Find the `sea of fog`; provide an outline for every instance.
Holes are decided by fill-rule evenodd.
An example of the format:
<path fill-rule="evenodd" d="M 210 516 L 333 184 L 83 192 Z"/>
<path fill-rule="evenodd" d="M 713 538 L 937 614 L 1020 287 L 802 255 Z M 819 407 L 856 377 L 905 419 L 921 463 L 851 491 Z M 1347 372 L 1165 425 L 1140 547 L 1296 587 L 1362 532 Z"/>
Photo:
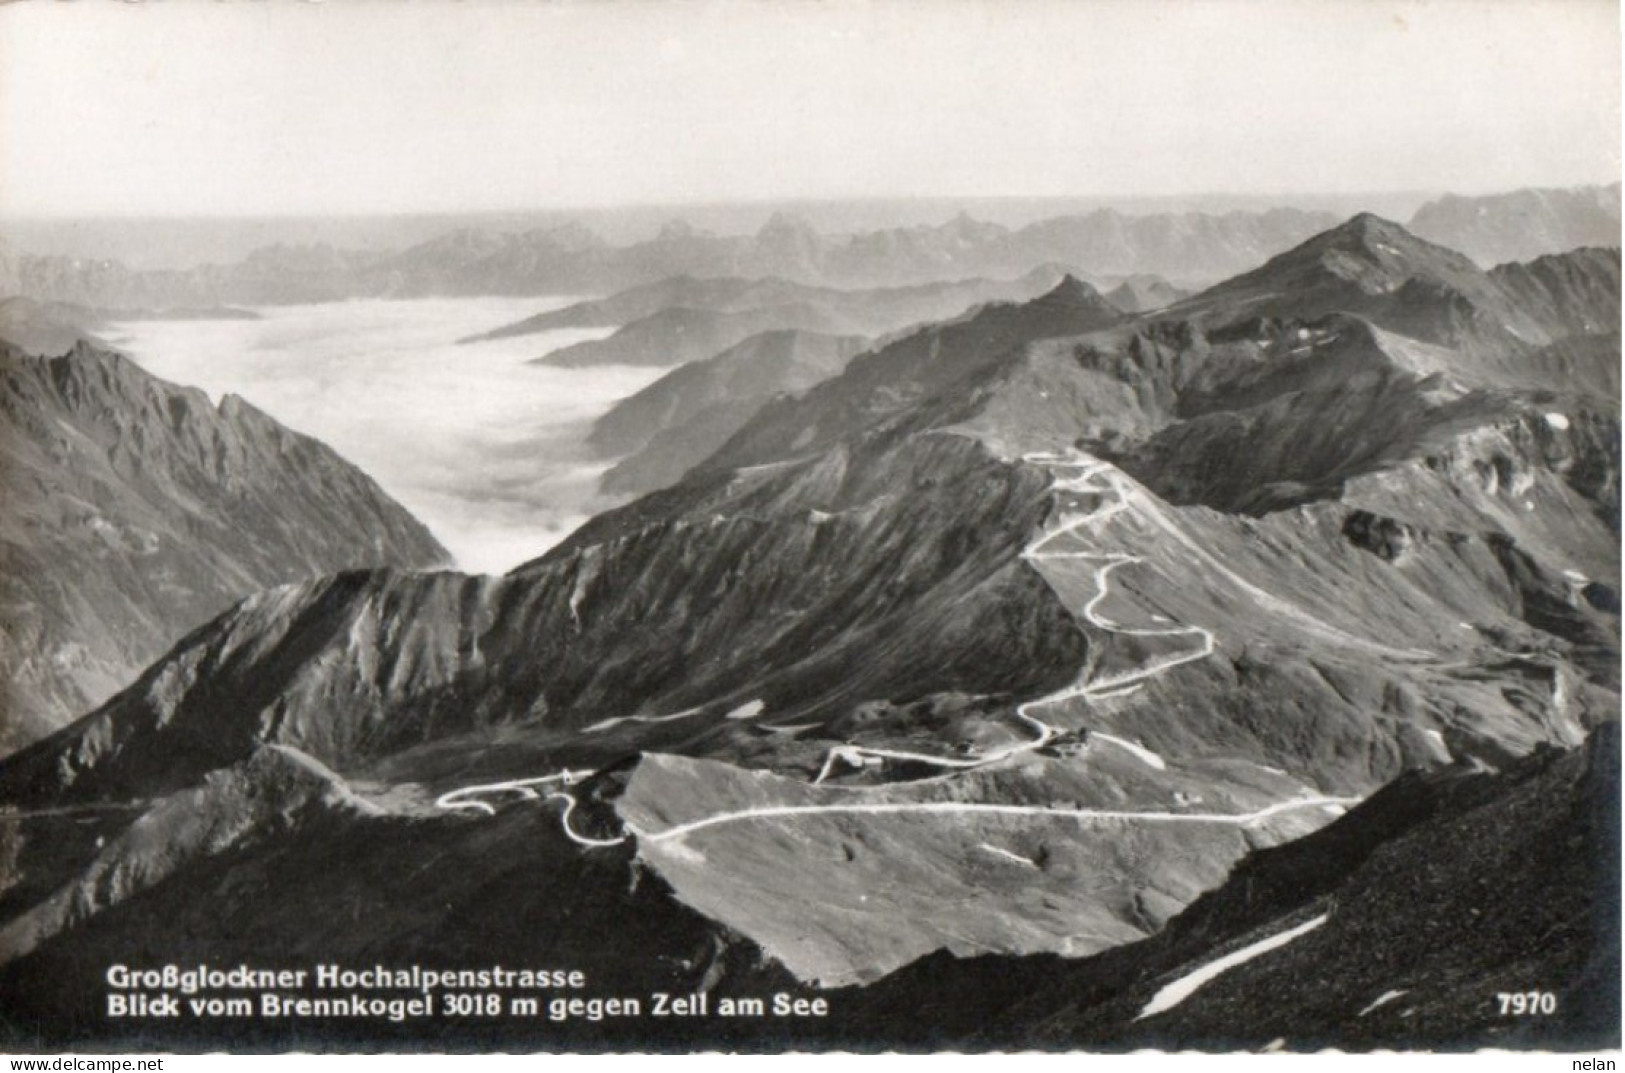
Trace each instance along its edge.
<path fill-rule="evenodd" d="M 569 298 L 473 298 L 465 299 L 377 300 L 257 308 L 261 320 L 124 322 L 106 336 L 158 377 L 204 389 L 215 399 L 234 392 L 297 431 L 317 437 L 366 471 L 431 529 L 467 572 L 499 573 L 548 549 L 608 502 L 597 496 L 595 483 L 608 464 L 593 460 L 582 444 L 592 420 L 665 372 L 647 368 L 558 369 L 527 365 L 526 361 L 577 341 L 605 336 L 610 329 L 570 330 L 464 345 L 455 341 L 576 300 Z"/>

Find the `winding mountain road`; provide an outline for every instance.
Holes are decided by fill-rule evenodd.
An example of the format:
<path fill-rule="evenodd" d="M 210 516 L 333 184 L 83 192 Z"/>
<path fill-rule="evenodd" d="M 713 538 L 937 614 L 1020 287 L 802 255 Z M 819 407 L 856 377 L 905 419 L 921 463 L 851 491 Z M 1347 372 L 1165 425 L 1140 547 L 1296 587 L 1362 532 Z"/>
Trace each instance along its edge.
<path fill-rule="evenodd" d="M 1024 719 L 1038 731 L 1037 738 L 973 757 L 960 758 L 879 748 L 845 745 L 835 746 L 829 752 L 823 766 L 813 782 L 820 783 L 831 773 L 834 764 L 841 759 L 859 767 L 865 757 L 884 758 L 925 763 L 953 769 L 967 769 L 979 767 L 1039 748 L 1055 738 L 1061 731 L 1027 713 L 1024 705 L 1017 712 L 1018 717 Z"/>
<path fill-rule="evenodd" d="M 1318 795 L 1283 801 L 1249 813 L 1199 813 L 1072 808 L 956 802 L 859 802 L 825 805 L 763 806 L 716 814 L 656 831 L 647 831 L 628 823 L 628 830 L 646 842 L 659 843 L 720 825 L 759 819 L 838 814 L 890 815 L 899 814 L 977 815 L 1039 817 L 1089 823 L 1113 821 L 1171 824 L 1205 824 L 1248 827 L 1277 815 L 1304 809 L 1356 803 L 1361 799 Z"/>
<path fill-rule="evenodd" d="M 1114 516 L 1132 508 L 1136 493 L 1112 466 L 1079 453 L 1058 454 L 1041 452 L 1024 455 L 1024 461 L 1079 473 L 1054 480 L 1055 488 L 1105 497 L 1103 504 L 1038 537 L 1022 553 L 1028 560 L 1088 559 L 1101 561 L 1094 574 L 1096 592 L 1079 612 L 1087 623 L 1102 631 L 1140 637 L 1188 636 L 1199 640 L 1195 647 L 1113 675 L 1095 677 L 1085 669 L 1071 685 L 1018 705 L 1015 714 L 1035 729 L 1035 738 L 973 757 L 956 757 L 850 745 L 832 747 L 814 783 L 823 782 L 838 761 L 861 765 L 866 758 L 904 760 L 959 770 L 976 768 L 1036 750 L 1056 738 L 1062 731 L 1034 715 L 1031 709 L 1061 704 L 1076 698 L 1103 700 L 1136 692 L 1147 679 L 1182 664 L 1205 658 L 1215 650 L 1213 632 L 1198 626 L 1128 627 L 1104 618 L 1097 610 L 1109 594 L 1111 572 L 1144 560 L 1128 553 L 1096 550 L 1047 550 L 1055 541 L 1098 527 Z M 1112 822 L 1250 826 L 1277 815 L 1297 810 L 1354 804 L 1360 799 L 1319 795 L 1282 801 L 1250 813 L 1160 812 L 955 802 L 858 802 L 810 805 L 761 806 L 720 813 L 657 830 L 645 830 L 627 821 L 622 834 L 609 839 L 580 835 L 570 823 L 578 804 L 573 794 L 554 788 L 544 799 L 564 801 L 560 822 L 566 836 L 588 849 L 619 845 L 634 835 L 645 843 L 661 843 L 723 825 L 755 820 L 838 814 L 881 815 L 971 815 L 1040 817 L 1085 823 Z M 495 814 L 495 807 L 477 797 L 488 794 L 515 794 L 526 800 L 543 799 L 537 788 L 572 784 L 595 773 L 565 770 L 549 776 L 465 786 L 442 794 L 435 803 L 442 809 L 466 809 Z M 1091 737 L 1128 750 L 1151 767 L 1166 767 L 1160 756 L 1136 743 L 1094 731 Z M 668 716 L 637 716 L 603 721 L 587 729 L 600 732 L 625 720 L 656 723 L 694 714 L 694 709 Z"/>
<path fill-rule="evenodd" d="M 439 796 L 435 803 L 437 807 L 447 810 L 465 809 L 495 815 L 496 808 L 485 801 L 468 799 L 478 795 L 512 793 L 525 800 L 540 800 L 543 796 L 534 788 L 559 783 L 570 785 L 596 773 L 591 770 L 572 771 L 566 768 L 555 774 L 540 777 L 470 785 L 452 790 Z"/>
<path fill-rule="evenodd" d="M 1082 455 L 1060 456 L 1044 453 L 1025 455 L 1025 460 L 1055 467 L 1080 469 L 1077 475 L 1055 481 L 1059 489 L 1113 497 L 1106 506 L 1073 519 L 1034 542 L 1023 554 L 1026 559 L 1042 561 L 1076 559 L 1102 561 L 1094 573 L 1095 595 L 1080 609 L 1085 621 L 1103 631 L 1137 637 L 1166 637 L 1187 636 L 1200 638 L 1195 648 L 1150 662 L 1132 670 L 1084 681 L 1069 695 L 1103 699 L 1128 694 L 1127 688 L 1179 665 L 1204 659 L 1215 650 L 1214 633 L 1200 626 L 1130 627 L 1106 619 L 1097 610 L 1110 594 L 1110 574 L 1121 567 L 1144 562 L 1142 557 L 1122 552 L 1091 550 L 1049 551 L 1045 546 L 1063 537 L 1077 534 L 1084 528 L 1097 529 L 1105 520 L 1130 509 L 1139 495 L 1113 466 Z M 1104 484 L 1096 482 L 1096 477 L 1104 477 Z"/>
<path fill-rule="evenodd" d="M 1146 680 L 1179 665 L 1204 658 L 1214 652 L 1214 634 L 1201 627 L 1136 628 L 1124 626 L 1104 618 L 1097 610 L 1110 593 L 1109 578 L 1115 569 L 1145 561 L 1141 557 L 1121 552 L 1089 550 L 1047 551 L 1048 545 L 1087 529 L 1098 530 L 1103 523 L 1130 509 L 1136 495 L 1113 466 L 1080 453 L 1031 452 L 1022 460 L 1055 469 L 1078 469 L 1078 474 L 1054 479 L 1055 489 L 1110 497 L 1099 506 L 1036 538 L 1021 554 L 1030 561 L 1073 559 L 1102 560 L 1094 575 L 1095 594 L 1079 611 L 1087 623 L 1105 632 L 1142 637 L 1192 636 L 1201 640 L 1193 650 L 1153 660 L 1130 671 L 1097 678 L 1084 671 L 1074 683 L 1052 693 L 1020 704 L 1015 713 L 1040 731 L 1035 739 L 968 759 L 843 744 L 832 748 L 813 783 L 823 783 L 839 761 L 861 767 L 865 758 L 904 760 L 963 770 L 980 767 L 1041 748 L 1061 732 L 1030 713 L 1032 708 L 1062 704 L 1077 698 L 1102 699 L 1125 696 L 1139 689 Z M 1153 767 L 1164 768 L 1161 758 L 1142 746 L 1108 735 L 1098 735 L 1102 740 L 1127 748 Z"/>
<path fill-rule="evenodd" d="M 560 816 L 560 823 L 563 831 L 570 839 L 578 844 L 591 848 L 609 847 L 624 843 L 628 836 L 624 833 L 609 839 L 596 838 L 578 834 L 572 826 L 570 820 L 578 804 L 573 795 L 560 791 L 556 791 L 547 795 L 547 800 L 563 800 L 566 804 Z"/>

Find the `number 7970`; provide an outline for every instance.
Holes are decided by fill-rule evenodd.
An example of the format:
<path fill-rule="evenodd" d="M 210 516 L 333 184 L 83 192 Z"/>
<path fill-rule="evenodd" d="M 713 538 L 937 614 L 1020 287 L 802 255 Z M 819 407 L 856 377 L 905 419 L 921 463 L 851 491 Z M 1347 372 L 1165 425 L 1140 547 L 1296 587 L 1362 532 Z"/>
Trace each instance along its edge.
<path fill-rule="evenodd" d="M 1530 991 L 1517 993 L 1498 993 L 1496 997 L 1499 1004 L 1499 1014 L 1504 1016 L 1550 1015 L 1557 1011 L 1557 999 L 1553 993 L 1544 991 Z"/>

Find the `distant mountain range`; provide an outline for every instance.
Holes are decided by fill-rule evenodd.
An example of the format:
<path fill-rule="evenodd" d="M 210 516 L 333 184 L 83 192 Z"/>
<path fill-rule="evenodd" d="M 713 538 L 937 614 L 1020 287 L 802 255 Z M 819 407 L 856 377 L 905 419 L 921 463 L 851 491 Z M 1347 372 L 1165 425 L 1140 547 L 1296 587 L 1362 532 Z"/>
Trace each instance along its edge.
<path fill-rule="evenodd" d="M 809 285 L 785 279 L 729 277 L 701 279 L 678 276 L 530 317 L 463 341 L 470 342 L 505 338 L 571 328 L 634 328 L 653 317 L 680 312 L 686 316 L 702 313 L 725 315 L 779 309 L 786 316 L 821 316 L 848 326 L 853 333 L 875 336 L 917 323 L 948 318 L 987 301 L 1033 297 L 1054 285 L 1066 273 L 1064 268 L 1042 264 L 1014 280 L 975 279 L 951 280 L 897 288 L 841 289 Z M 1146 287 L 1168 286 L 1152 277 L 1140 277 Z M 668 359 L 658 364 L 676 364 Z"/>
<path fill-rule="evenodd" d="M 723 237 L 674 223 L 652 239 L 622 247 L 611 246 L 576 225 L 514 234 L 461 230 L 399 252 L 339 249 L 328 245 L 265 247 L 237 263 L 180 270 L 136 271 L 114 261 L 92 261 L 0 251 L 0 293 L 92 306 L 161 308 L 298 303 L 362 297 L 603 294 L 683 276 L 775 278 L 823 288 L 893 288 L 978 277 L 1011 278 L 1054 262 L 1082 266 L 1093 276 L 1179 273 L 1178 278 L 1210 278 L 1255 262 L 1259 255 L 1283 248 L 1332 222 L 1327 215 L 1280 210 L 1212 217 L 1196 214 L 1129 218 L 1105 209 L 1088 217 L 1041 222 L 1015 231 L 961 217 L 936 227 L 922 226 L 844 236 L 823 236 L 791 217 L 776 217 L 754 235 Z"/>
<path fill-rule="evenodd" d="M 794 304 L 720 312 L 681 308 L 665 309 L 624 326 L 605 339 L 579 342 L 532 360 L 532 364 L 560 367 L 586 367 L 602 365 L 624 365 L 674 367 L 707 358 L 763 332 L 785 330 L 830 335 L 854 333 L 855 326 L 847 319 L 812 304 Z"/>
<path fill-rule="evenodd" d="M 1617 848 L 1620 586 L 1619 249 L 1578 249 L 1492 270 L 1368 213 L 1284 242 L 1230 278 L 1151 312 L 1129 312 L 1074 275 L 1032 299 L 988 303 L 843 356 L 844 344 L 793 335 L 683 369 L 597 434 L 607 446 L 650 448 L 755 378 L 790 383 L 675 483 L 596 517 L 548 553 L 500 578 L 386 569 L 349 571 L 257 593 L 181 638 L 131 685 L 69 726 L 0 762 L 10 881 L 0 892 L 0 999 L 48 1043 L 81 1034 L 109 959 L 467 964 L 580 956 L 602 987 L 829 993 L 838 1015 L 823 1024 L 554 1025 L 510 1020 L 466 1038 L 542 1044 L 805 1041 L 1133 1046 L 1162 1038 L 1193 1046 L 1619 1046 Z M 963 252 L 1008 240 L 962 220 L 917 251 L 899 231 L 863 264 L 967 265 Z M 1496 990 L 1551 990 L 1560 1016 L 1534 1027 L 1492 1015 Z M 784 262 L 839 263 L 782 220 L 752 241 Z M 199 1045 L 218 1030 L 200 1021 L 144 1030 Z M 435 1023 L 397 1031 L 444 1046 L 459 1030 Z M 673 233 L 658 241 L 695 250 L 714 240 Z"/>
<path fill-rule="evenodd" d="M 603 317 L 636 304 L 625 299 L 654 290 L 672 290 L 671 303 L 625 323 L 608 338 L 575 344 L 536 359 L 536 364 L 563 366 L 618 364 L 675 366 L 709 357 L 760 333 L 785 330 L 828 335 L 880 336 L 923 322 L 945 319 L 988 301 L 1031 298 L 1051 288 L 1065 273 L 1046 265 L 1012 281 L 968 280 L 893 289 L 839 291 L 774 280 L 755 281 L 736 279 L 693 281 L 682 278 L 585 305 L 596 312 L 583 314 L 574 306 L 493 332 L 493 338 L 539 330 L 536 324 L 550 325 L 594 315 Z"/>
<path fill-rule="evenodd" d="M 57 357 L 40 358 L 0 341 L 0 467 L 5 475 L 6 508 L 0 529 L 0 672 L 6 681 L 0 752 L 11 751 L 54 730 L 123 687 L 176 640 L 245 597 L 273 586 L 357 567 L 428 567 L 450 559 L 429 533 L 365 475 L 318 442 L 290 431 L 234 395 L 213 404 L 203 393 L 153 378 L 125 356 L 81 341 Z"/>
<path fill-rule="evenodd" d="M 1504 194 L 1481 197 L 1446 196 L 1421 206 L 1408 225 L 1417 235 L 1460 251 L 1484 266 L 1528 260 L 1582 246 L 1619 246 L 1621 239 L 1621 184 L 1563 189 L 1526 189 Z"/>
<path fill-rule="evenodd" d="M 0 246 L 0 294 L 97 307 L 164 309 L 318 302 L 358 297 L 603 294 L 679 276 L 777 278 L 826 287 L 875 288 L 979 277 L 1011 278 L 1046 264 L 1060 264 L 1100 282 L 1142 274 L 1158 275 L 1182 287 L 1211 283 L 1252 267 L 1337 222 L 1330 213 L 1278 208 L 1218 213 L 1180 212 L 1129 214 L 1110 209 L 1050 218 L 1013 229 L 960 215 L 944 223 L 838 234 L 820 233 L 804 220 L 781 212 L 751 235 L 720 235 L 674 221 L 653 238 L 616 246 L 575 222 L 513 233 L 464 227 L 402 250 L 344 249 L 325 244 L 264 246 L 238 262 L 161 270 L 134 270 L 117 261 L 33 255 Z M 1485 265 L 1561 252 L 1580 245 L 1618 245 L 1620 230 L 1620 187 L 1615 186 L 1438 200 L 1417 210 L 1412 229 L 1435 241 L 1464 251 Z"/>

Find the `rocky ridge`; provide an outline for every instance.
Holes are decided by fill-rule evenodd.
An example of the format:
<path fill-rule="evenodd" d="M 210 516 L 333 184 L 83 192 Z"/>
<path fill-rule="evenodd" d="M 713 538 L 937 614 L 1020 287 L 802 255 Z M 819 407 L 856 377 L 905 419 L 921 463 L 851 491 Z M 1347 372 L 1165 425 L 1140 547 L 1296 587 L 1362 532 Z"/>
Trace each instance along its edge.
<path fill-rule="evenodd" d="M 448 555 L 424 528 L 361 472 L 315 441 L 292 432 L 233 395 L 214 404 L 201 392 L 160 381 L 117 353 L 82 342 L 60 357 L 37 358 L 0 343 L 0 449 L 9 496 L 0 535 L 0 604 L 4 608 L 0 662 L 7 680 L 4 748 L 13 749 L 104 700 L 179 637 L 248 595 L 271 585 L 360 566 L 426 567 L 446 563 Z"/>

